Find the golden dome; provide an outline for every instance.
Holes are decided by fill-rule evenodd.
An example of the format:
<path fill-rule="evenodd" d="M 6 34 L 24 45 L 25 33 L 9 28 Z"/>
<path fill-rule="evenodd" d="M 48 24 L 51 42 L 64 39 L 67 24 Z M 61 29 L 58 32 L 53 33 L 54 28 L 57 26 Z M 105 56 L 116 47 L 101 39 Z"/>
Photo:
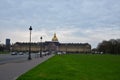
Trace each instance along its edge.
<path fill-rule="evenodd" d="M 52 41 L 57 42 L 58 42 L 58 39 L 55 32 L 54 34 L 54 38 L 53 36 Z"/>

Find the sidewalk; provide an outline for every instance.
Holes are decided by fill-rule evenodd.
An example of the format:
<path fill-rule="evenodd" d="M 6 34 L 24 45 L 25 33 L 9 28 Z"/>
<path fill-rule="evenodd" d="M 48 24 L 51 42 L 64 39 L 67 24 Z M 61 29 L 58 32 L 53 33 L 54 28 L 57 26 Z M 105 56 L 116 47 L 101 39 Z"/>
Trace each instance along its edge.
<path fill-rule="evenodd" d="M 29 70 L 41 63 L 53 56 L 54 55 L 51 55 L 47 56 L 49 55 L 45 56 L 41 58 L 35 58 L 31 60 L 28 60 L 20 62 L 9 63 L 1 65 L 0 66 L 0 80 L 16 80 L 17 76 L 18 77 Z"/>

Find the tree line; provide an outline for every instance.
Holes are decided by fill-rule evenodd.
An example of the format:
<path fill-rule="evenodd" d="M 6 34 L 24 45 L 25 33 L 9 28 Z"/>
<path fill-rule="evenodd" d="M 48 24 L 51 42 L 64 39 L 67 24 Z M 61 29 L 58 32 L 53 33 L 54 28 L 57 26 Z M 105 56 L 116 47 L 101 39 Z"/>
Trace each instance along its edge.
<path fill-rule="evenodd" d="M 97 49 L 96 47 L 97 52 L 103 53 L 116 54 L 120 54 L 120 39 L 109 39 L 111 40 L 106 41 L 108 40 L 103 40 L 102 42 L 98 44 Z"/>

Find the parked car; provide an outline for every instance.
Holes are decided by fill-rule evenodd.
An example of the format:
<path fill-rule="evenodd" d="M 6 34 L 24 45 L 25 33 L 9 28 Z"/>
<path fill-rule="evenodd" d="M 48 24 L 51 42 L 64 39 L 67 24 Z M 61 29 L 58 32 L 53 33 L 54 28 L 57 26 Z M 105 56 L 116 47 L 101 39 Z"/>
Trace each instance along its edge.
<path fill-rule="evenodd" d="M 17 55 L 17 52 L 11 52 L 11 55 Z"/>
<path fill-rule="evenodd" d="M 19 52 L 19 55 L 23 55 L 23 52 Z"/>

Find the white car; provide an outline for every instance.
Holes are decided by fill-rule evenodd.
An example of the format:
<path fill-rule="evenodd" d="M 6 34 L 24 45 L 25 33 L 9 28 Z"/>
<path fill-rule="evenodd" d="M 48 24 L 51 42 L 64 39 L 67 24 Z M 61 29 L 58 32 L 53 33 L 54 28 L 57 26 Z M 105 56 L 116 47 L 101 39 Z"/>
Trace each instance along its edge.
<path fill-rule="evenodd" d="M 23 52 L 19 52 L 19 55 L 23 55 Z"/>
<path fill-rule="evenodd" d="M 17 52 L 11 52 L 11 55 L 17 55 Z"/>

